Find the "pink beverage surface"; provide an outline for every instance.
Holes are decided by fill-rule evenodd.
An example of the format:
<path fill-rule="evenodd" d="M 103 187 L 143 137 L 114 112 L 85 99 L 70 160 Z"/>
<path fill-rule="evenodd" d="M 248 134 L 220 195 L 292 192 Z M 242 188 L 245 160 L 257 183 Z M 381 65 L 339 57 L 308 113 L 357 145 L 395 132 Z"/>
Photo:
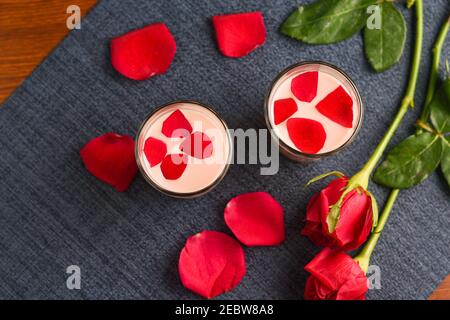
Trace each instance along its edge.
<path fill-rule="evenodd" d="M 274 102 L 280 99 L 293 98 L 297 104 L 298 110 L 289 118 L 305 118 L 314 120 L 320 122 L 323 126 L 326 133 L 326 139 L 324 145 L 316 154 L 326 153 L 337 149 L 346 143 L 353 135 L 358 126 L 361 115 L 361 106 L 356 92 L 354 88 L 346 77 L 335 69 L 324 65 L 316 64 L 310 64 L 301 66 L 289 71 L 279 79 L 273 88 L 269 98 L 269 117 L 272 127 L 279 139 L 292 148 L 301 152 L 294 144 L 289 136 L 287 128 L 287 120 L 275 126 L 274 119 Z M 331 120 L 322 114 L 316 109 L 316 105 L 341 85 L 353 100 L 353 122 L 351 128 L 347 128 Z M 318 71 L 318 79 L 317 96 L 310 102 L 304 102 L 297 99 L 291 91 L 291 85 L 292 79 L 301 74 L 309 71 Z"/>
<path fill-rule="evenodd" d="M 155 113 L 145 124 L 141 132 L 143 139 L 139 138 L 138 152 L 141 163 L 146 173 L 156 185 L 165 190 L 177 193 L 189 193 L 196 192 L 208 187 L 216 181 L 227 167 L 228 159 L 230 155 L 230 143 L 228 133 L 220 119 L 211 111 L 199 105 L 191 103 L 178 103 L 163 108 Z M 187 166 L 181 177 L 175 180 L 169 180 L 164 177 L 161 170 L 161 164 L 151 167 L 143 151 L 145 141 L 150 137 L 156 138 L 167 144 L 167 154 L 181 154 L 180 145 L 184 140 L 184 138 L 170 138 L 165 136 L 162 132 L 163 123 L 175 110 L 180 110 L 190 123 L 194 132 L 203 132 L 211 139 L 213 147 L 213 152 L 210 157 L 203 159 L 194 158 L 189 156 Z"/>

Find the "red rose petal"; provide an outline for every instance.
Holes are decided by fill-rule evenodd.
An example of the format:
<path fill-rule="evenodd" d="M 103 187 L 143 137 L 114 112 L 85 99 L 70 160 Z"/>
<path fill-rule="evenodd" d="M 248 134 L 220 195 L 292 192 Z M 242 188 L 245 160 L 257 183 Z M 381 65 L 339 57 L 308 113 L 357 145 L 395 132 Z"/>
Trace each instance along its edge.
<path fill-rule="evenodd" d="M 274 103 L 274 119 L 275 125 L 277 125 L 285 121 L 286 120 L 295 113 L 298 109 L 297 105 L 294 99 L 290 98 L 286 98 L 288 99 L 284 99 L 276 100 Z"/>
<path fill-rule="evenodd" d="M 283 242 L 285 238 L 284 217 L 284 211 L 280 204 L 269 194 L 265 192 L 253 192 L 239 195 L 229 201 L 225 209 L 224 216 L 227 226 L 231 229 L 233 233 L 241 242 L 247 246 L 265 246 L 278 245 Z"/>
<path fill-rule="evenodd" d="M 332 238 L 328 236 L 328 233 L 324 233 L 324 228 L 321 221 L 322 217 L 323 216 L 328 214 L 330 205 L 328 200 L 323 191 L 318 193 L 313 196 L 308 204 L 307 208 L 306 217 L 306 223 L 302 230 L 301 229 L 301 234 L 307 237 L 317 246 L 332 247 L 335 242 Z"/>
<path fill-rule="evenodd" d="M 322 228 L 322 233 L 328 242 L 327 247 L 334 247 L 338 246 L 338 244 L 335 237 L 334 237 L 329 233 L 329 229 L 327 219 L 329 212 L 330 207 L 336 204 L 339 199 L 344 191 L 348 183 L 348 177 L 343 176 L 345 177 L 333 179 L 325 188 L 320 191 L 322 198 L 326 199 L 322 205 L 322 209 L 320 212 L 320 216 Z M 348 193 L 344 200 L 348 197 Z"/>
<path fill-rule="evenodd" d="M 184 115 L 180 110 L 175 110 L 163 123 L 162 132 L 165 136 L 170 137 L 175 137 L 180 138 L 188 136 L 192 131 L 192 126 Z"/>
<path fill-rule="evenodd" d="M 179 262 L 179 274 L 182 284 L 188 289 L 206 298 L 212 298 L 231 290 L 237 286 L 242 279 L 246 272 L 245 259 L 244 251 L 237 241 L 224 233 L 213 231 L 204 231 L 193 236 L 189 237 L 180 255 Z"/>
<path fill-rule="evenodd" d="M 164 158 L 161 164 L 161 170 L 164 177 L 169 180 L 175 180 L 181 177 L 185 170 L 187 165 L 188 159 L 186 155 L 182 154 L 167 154 Z"/>
<path fill-rule="evenodd" d="M 303 73 L 297 76 L 292 80 L 291 85 L 291 90 L 295 97 L 301 101 L 306 102 L 311 102 L 315 98 L 317 94 L 318 78 L 318 72 L 315 71 Z"/>
<path fill-rule="evenodd" d="M 347 184 L 348 177 L 334 179 L 328 184 L 329 185 L 313 196 L 308 204 L 306 212 L 306 223 L 304 228 L 302 229 L 301 234 L 308 237 L 312 242 L 318 246 L 334 247 L 336 243 L 335 239 L 330 236 L 328 230 L 328 224 L 322 222 L 326 220 L 329 212 L 330 206 L 334 205 L 338 200 Z"/>
<path fill-rule="evenodd" d="M 164 158 L 167 152 L 167 148 L 166 144 L 162 141 L 158 139 L 151 137 L 150 137 L 145 141 L 144 148 L 144 152 L 148 161 L 149 162 L 151 167 L 153 167 L 159 164 Z"/>
<path fill-rule="evenodd" d="M 341 85 L 339 87 L 325 97 L 322 101 L 318 103 L 316 107 L 319 112 L 326 117 L 335 122 L 347 128 L 352 128 L 353 124 L 353 100 Z"/>
<path fill-rule="evenodd" d="M 311 276 L 310 275 L 307 279 L 305 287 L 304 296 L 305 300 L 335 300 L 333 299 L 336 295 L 336 293 L 330 288 L 326 287 L 326 286 L 321 284 L 318 280 Z"/>
<path fill-rule="evenodd" d="M 134 141 L 131 137 L 114 133 L 108 133 L 91 140 L 80 150 L 80 156 L 86 167 L 92 174 L 100 180 L 114 187 L 117 191 L 122 192 L 126 190 L 136 175 L 138 168 L 135 160 L 134 145 Z"/>
<path fill-rule="evenodd" d="M 371 232 L 373 221 L 372 204 L 371 197 L 362 189 L 358 190 L 356 189 L 351 191 L 345 196 L 340 210 L 339 219 L 334 232 L 333 237 L 337 240 L 339 247 L 345 250 L 354 250 L 364 243 Z"/>
<path fill-rule="evenodd" d="M 325 248 L 317 254 L 305 267 L 304 269 L 311 274 L 314 278 L 319 279 L 323 285 L 332 290 L 337 290 L 343 286 L 348 281 L 356 278 L 360 278 L 364 280 L 365 287 L 366 287 L 364 291 L 367 291 L 367 279 L 363 271 L 356 261 L 352 259 L 349 255 L 339 250 L 334 250 L 329 248 Z M 361 294 L 357 294 L 358 298 Z"/>
<path fill-rule="evenodd" d="M 347 300 L 364 299 L 368 288 L 368 281 L 363 270 L 350 256 L 339 250 L 333 250 L 329 248 L 325 248 L 314 257 L 312 261 L 305 266 L 305 270 L 311 274 L 307 281 L 305 291 L 305 299 L 310 300 Z"/>
<path fill-rule="evenodd" d="M 321 123 L 311 119 L 301 118 L 290 118 L 287 123 L 287 128 L 289 136 L 294 144 L 300 151 L 311 154 L 314 154 L 321 150 L 325 142 L 326 138 L 326 133 Z"/>
<path fill-rule="evenodd" d="M 157 23 L 130 32 L 111 40 L 110 48 L 111 52 L 111 61 L 113 66 L 118 72 L 127 77 L 136 80 L 143 80 L 158 74 L 162 74 L 167 71 L 175 55 L 176 49 L 176 44 L 174 39 L 167 26 L 163 23 Z"/>
<path fill-rule="evenodd" d="M 341 287 L 337 293 L 336 300 L 366 300 L 366 294 L 368 290 L 368 279 L 363 275 L 365 274 L 361 274 L 353 279 L 349 280 L 344 284 Z"/>
<path fill-rule="evenodd" d="M 180 146 L 180 150 L 185 153 L 193 157 L 201 159 L 207 158 L 211 156 L 213 152 L 213 145 L 211 139 L 205 134 L 201 132 L 194 132 L 188 137 L 184 140 Z"/>
<path fill-rule="evenodd" d="M 213 23 L 219 48 L 223 55 L 235 58 L 242 57 L 248 54 L 263 44 L 266 38 L 266 32 L 262 14 L 261 12 L 250 12 L 248 13 L 243 13 L 214 16 L 212 18 Z"/>

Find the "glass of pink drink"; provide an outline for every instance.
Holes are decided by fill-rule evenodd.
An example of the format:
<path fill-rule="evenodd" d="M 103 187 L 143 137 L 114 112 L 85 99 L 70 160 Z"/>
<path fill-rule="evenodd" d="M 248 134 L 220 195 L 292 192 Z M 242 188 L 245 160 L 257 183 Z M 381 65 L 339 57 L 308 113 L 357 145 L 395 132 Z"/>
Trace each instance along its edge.
<path fill-rule="evenodd" d="M 334 154 L 350 144 L 361 126 L 363 114 L 363 104 L 359 93 L 354 83 L 343 71 L 332 65 L 322 62 L 311 61 L 295 64 L 282 71 L 276 78 L 272 84 L 265 100 L 265 118 L 272 135 L 279 144 L 280 151 L 289 158 L 298 161 L 317 159 Z"/>
<path fill-rule="evenodd" d="M 212 190 L 223 178 L 228 170 L 232 153 L 232 145 L 228 128 L 224 120 L 210 107 L 195 101 L 186 101 L 182 100 L 169 103 L 158 108 L 148 115 L 139 129 L 136 140 L 135 149 L 137 164 L 146 181 L 162 193 L 175 197 L 188 198 L 200 196 Z"/>

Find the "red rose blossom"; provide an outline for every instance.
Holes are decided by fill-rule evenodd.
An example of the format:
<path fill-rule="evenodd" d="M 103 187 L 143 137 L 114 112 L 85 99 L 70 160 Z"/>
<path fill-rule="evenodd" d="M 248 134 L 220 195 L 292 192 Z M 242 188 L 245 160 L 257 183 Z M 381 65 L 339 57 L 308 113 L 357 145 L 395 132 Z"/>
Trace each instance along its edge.
<path fill-rule="evenodd" d="M 330 212 L 330 208 L 338 202 L 348 183 L 348 177 L 344 177 L 333 180 L 328 186 L 312 197 L 307 207 L 306 218 L 306 226 L 302 229 L 301 234 L 309 237 L 312 242 L 319 246 L 324 246 L 338 248 L 345 250 L 352 250 L 357 248 L 365 242 L 371 231 L 373 224 L 373 212 L 371 195 L 362 187 L 358 187 L 348 192 L 344 197 L 340 206 L 338 219 L 333 231 L 331 233 L 329 227 L 328 220 Z"/>
<path fill-rule="evenodd" d="M 305 266 L 305 270 L 311 274 L 307 280 L 304 295 L 305 299 L 310 300 L 365 300 L 365 295 L 368 290 L 368 281 L 363 271 L 356 261 L 352 259 L 349 255 L 341 251 L 325 248 L 317 255 L 313 259 L 310 263 Z"/>

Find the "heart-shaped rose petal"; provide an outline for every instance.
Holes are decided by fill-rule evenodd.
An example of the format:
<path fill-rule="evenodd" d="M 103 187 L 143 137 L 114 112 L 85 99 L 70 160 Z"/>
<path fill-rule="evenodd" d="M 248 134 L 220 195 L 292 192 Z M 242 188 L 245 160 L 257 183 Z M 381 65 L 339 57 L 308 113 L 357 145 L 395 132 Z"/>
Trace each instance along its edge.
<path fill-rule="evenodd" d="M 247 246 L 272 246 L 281 244 L 285 238 L 284 211 L 280 204 L 269 194 L 265 192 L 253 192 L 239 195 L 230 200 L 225 209 L 224 216 L 227 226 L 231 229 L 233 233 L 241 242 Z"/>
<path fill-rule="evenodd" d="M 175 110 L 163 123 L 162 129 L 162 133 L 167 137 L 171 137 L 182 138 L 188 136 L 193 130 L 191 125 L 187 119 L 184 115 L 180 110 Z"/>
<path fill-rule="evenodd" d="M 245 259 L 244 251 L 238 242 L 229 236 L 223 233 L 214 231 L 204 231 L 193 236 L 189 237 L 179 257 L 179 273 L 180 279 L 184 287 L 206 298 L 210 299 L 233 289 L 239 284 L 246 272 Z"/>
<path fill-rule="evenodd" d="M 149 163 L 151 167 L 153 167 L 159 164 L 164 158 L 167 152 L 167 148 L 166 144 L 162 141 L 158 139 L 151 137 L 150 137 L 145 141 L 144 148 L 144 152 Z"/>
<path fill-rule="evenodd" d="M 284 99 L 276 100 L 274 103 L 274 121 L 275 125 L 277 125 L 283 122 L 293 115 L 298 109 L 297 105 L 294 99 L 290 98 L 286 98 L 288 99 Z"/>
<path fill-rule="evenodd" d="M 191 156 L 196 158 L 201 159 L 207 158 L 211 156 L 213 152 L 213 145 L 211 139 L 205 134 L 201 132 L 194 132 L 184 140 L 180 146 L 180 150 L 185 153 Z"/>
<path fill-rule="evenodd" d="M 108 133 L 91 140 L 80 150 L 80 156 L 87 169 L 96 177 L 100 180 L 114 187 L 117 191 L 122 192 L 126 190 L 136 175 L 138 168 L 135 160 L 134 145 L 134 141 L 131 137 L 114 133 Z"/>
<path fill-rule="evenodd" d="M 164 157 L 160 167 L 163 175 L 166 179 L 171 180 L 175 180 L 181 177 L 185 170 L 188 162 L 188 156 L 184 154 L 169 154 Z"/>
<path fill-rule="evenodd" d="M 295 97 L 301 101 L 306 102 L 311 102 L 315 98 L 317 94 L 318 80 L 318 71 L 313 71 L 311 72 L 306 72 L 299 75 L 294 78 L 291 83 L 291 90 Z"/>
<path fill-rule="evenodd" d="M 212 18 L 213 23 L 219 48 L 223 55 L 235 58 L 242 57 L 248 54 L 263 44 L 266 38 L 266 32 L 262 14 L 261 12 L 250 12 L 248 13 L 243 13 L 214 16 Z"/>
<path fill-rule="evenodd" d="M 123 75 L 131 79 L 138 80 L 144 80 L 155 75 L 165 73 L 168 69 L 175 55 L 176 49 L 176 44 L 174 39 L 167 26 L 163 23 L 157 23 L 130 32 L 111 40 L 110 48 L 111 52 L 111 61 L 114 68 Z"/>
<path fill-rule="evenodd" d="M 320 122 L 311 119 L 301 118 L 292 118 L 287 121 L 287 127 L 288 133 L 290 138 L 294 144 L 300 151 L 311 154 L 315 154 L 323 148 L 326 138 L 326 133 L 323 126 Z"/>
<path fill-rule="evenodd" d="M 353 100 L 342 86 L 340 86 L 325 97 L 322 101 L 318 103 L 316 107 L 318 111 L 326 117 L 335 122 L 347 128 L 352 128 L 353 124 Z"/>

